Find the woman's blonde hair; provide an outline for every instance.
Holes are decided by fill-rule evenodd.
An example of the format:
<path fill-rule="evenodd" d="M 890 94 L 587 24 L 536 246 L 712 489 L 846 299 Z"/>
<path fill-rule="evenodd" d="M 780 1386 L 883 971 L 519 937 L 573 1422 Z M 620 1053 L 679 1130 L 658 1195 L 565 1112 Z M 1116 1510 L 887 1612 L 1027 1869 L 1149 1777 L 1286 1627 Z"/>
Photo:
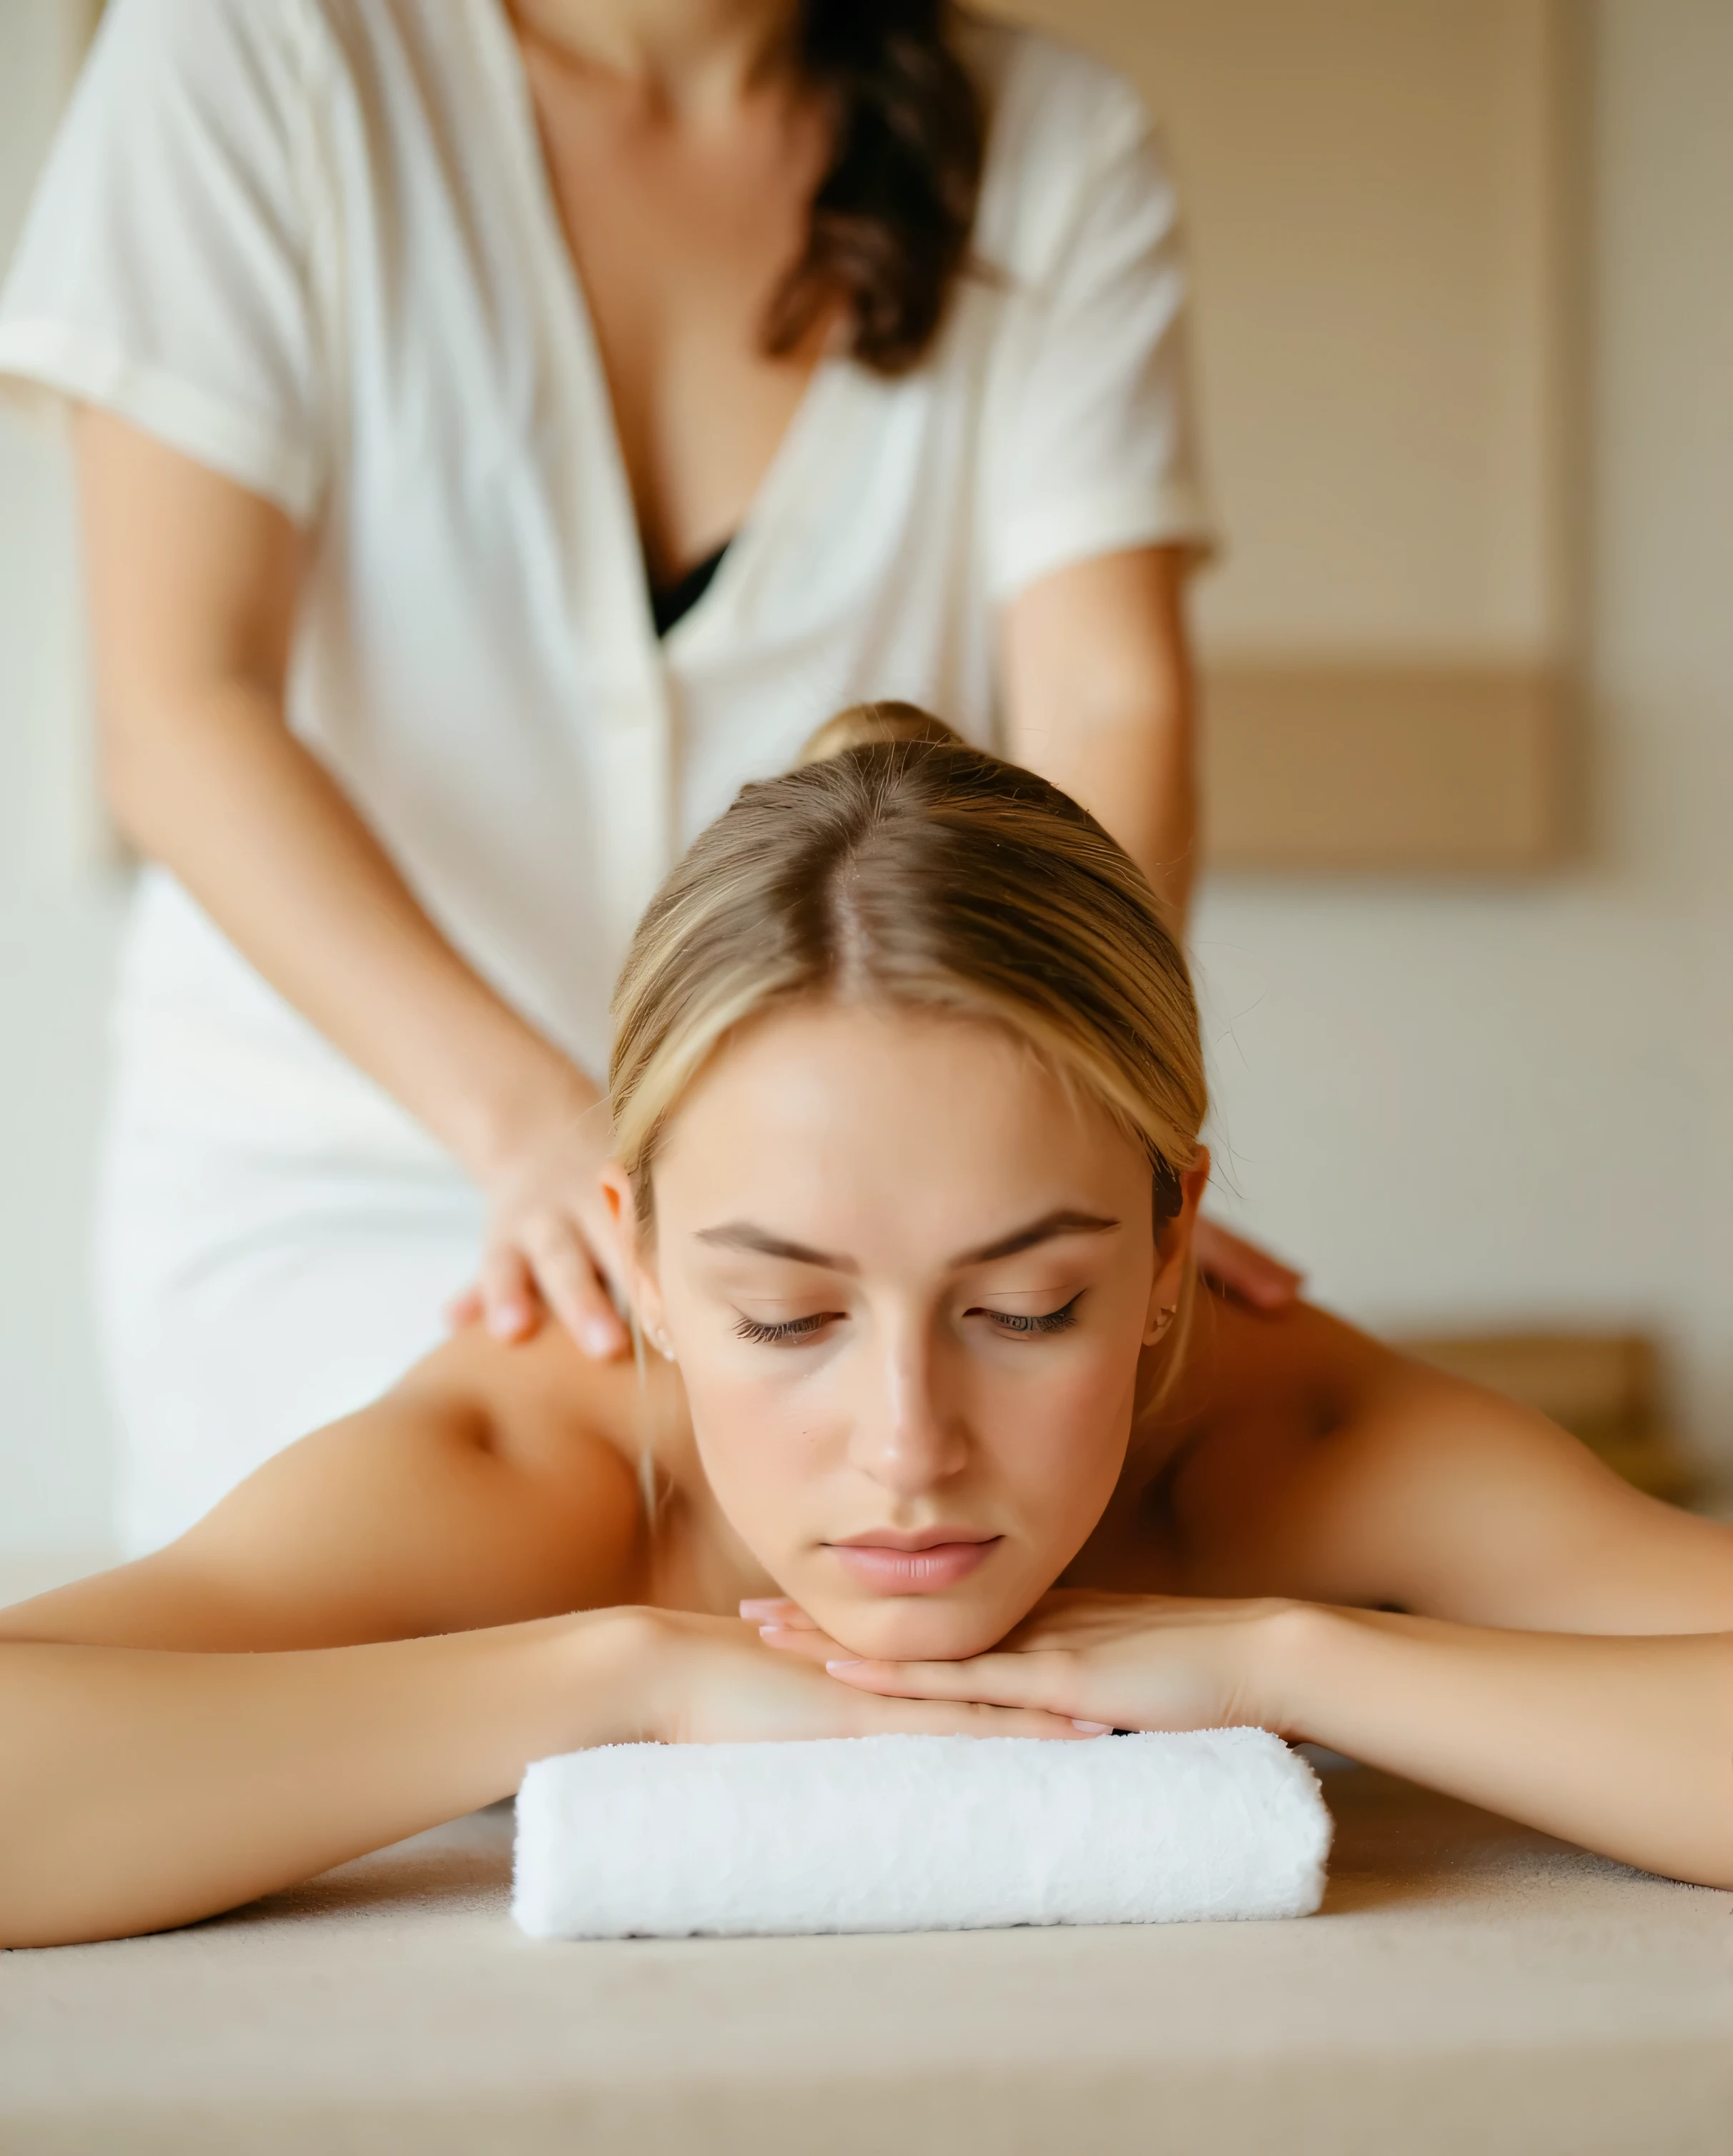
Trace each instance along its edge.
<path fill-rule="evenodd" d="M 1057 1077 L 1101 1106 L 1147 1154 L 1154 1173 L 1156 1229 L 1180 1209 L 1180 1175 L 1194 1163 L 1207 1100 L 1196 1005 L 1186 965 L 1147 880 L 1101 824 L 1065 794 L 1035 774 L 969 747 L 933 715 L 906 704 L 873 704 L 839 713 L 814 736 L 795 771 L 743 788 L 728 811 L 698 837 L 653 900 L 637 931 L 615 992 L 610 1091 L 615 1150 L 631 1181 L 641 1229 L 653 1229 L 652 1168 L 671 1116 L 699 1072 L 738 1028 L 766 1014 L 810 1000 L 862 1001 L 953 1012 L 995 1024 L 1025 1043 Z"/>

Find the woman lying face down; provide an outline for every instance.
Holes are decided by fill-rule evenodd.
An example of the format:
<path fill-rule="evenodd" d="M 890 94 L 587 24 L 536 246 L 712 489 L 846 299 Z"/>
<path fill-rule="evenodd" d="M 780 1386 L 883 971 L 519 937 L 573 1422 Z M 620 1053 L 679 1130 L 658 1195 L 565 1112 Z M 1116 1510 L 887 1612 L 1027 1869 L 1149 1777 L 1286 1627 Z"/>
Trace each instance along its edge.
<path fill-rule="evenodd" d="M 645 1337 L 679 1369 L 702 1486 L 771 1578 L 856 1653 L 911 1657 L 978 1654 L 1027 1614 L 1096 1531 L 1124 1476 L 1134 1431 L 1174 1358 L 1191 1294 L 1187 1245 L 1207 1163 L 1196 1142 L 1206 1090 L 1185 968 L 1134 870 L 1088 819 L 1041 783 L 953 746 L 887 742 L 751 791 L 697 848 L 649 914 L 622 979 L 612 1089 L 621 1167 L 610 1178 Z M 906 710 L 861 723 L 920 729 Z"/>
<path fill-rule="evenodd" d="M 851 721 L 838 754 L 743 795 L 671 876 L 641 927 L 617 994 L 611 1201 L 645 1354 L 640 1369 L 586 1363 L 557 1327 L 512 1348 L 466 1328 L 374 1405 L 280 1455 L 165 1552 L 6 1613 L 0 1637 L 0 1943 L 34 1944 L 161 1928 L 214 1912 L 510 1792 L 530 1759 L 591 1744 L 961 1730 L 1089 1742 L 1102 1729 L 1253 1723 L 1309 1738 L 1653 1870 L 1733 1886 L 1733 1533 L 1639 1496 L 1544 1419 L 1403 1359 L 1314 1309 L 1258 1317 L 1196 1291 L 1187 1249 L 1206 1168 L 1197 1024 L 1185 967 L 1139 874 L 1096 824 L 1042 781 L 945 741 L 936 723 L 896 709 Z"/>
<path fill-rule="evenodd" d="M 1145 1354 L 1170 1332 L 1182 1287 L 1183 1232 L 1157 1249 L 1150 1163 L 1129 1136 L 1001 1029 L 957 1017 L 855 1003 L 800 1007 L 761 1021 L 716 1062 L 685 1102 L 655 1169 L 655 1240 L 637 1267 L 639 1308 L 682 1375 L 703 1479 L 724 1515 L 772 1578 L 853 1652 L 901 1658 L 968 1656 L 995 1644 L 1052 1585 L 1097 1528 L 1125 1473 Z"/>

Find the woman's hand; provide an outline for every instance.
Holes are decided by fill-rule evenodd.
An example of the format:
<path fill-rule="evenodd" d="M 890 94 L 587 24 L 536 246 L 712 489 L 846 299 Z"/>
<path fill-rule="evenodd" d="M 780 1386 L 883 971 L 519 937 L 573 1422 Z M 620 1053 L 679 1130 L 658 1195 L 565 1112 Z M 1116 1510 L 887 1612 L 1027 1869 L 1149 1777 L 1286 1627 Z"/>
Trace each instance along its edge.
<path fill-rule="evenodd" d="M 1213 1220 L 1200 1215 L 1194 1228 L 1192 1255 L 1206 1284 L 1258 1312 L 1274 1315 L 1289 1308 L 1296 1300 L 1305 1276 Z"/>
<path fill-rule="evenodd" d="M 742 1603 L 742 1615 L 759 1624 L 766 1645 L 816 1666 L 849 1687 L 886 1697 L 974 1702 L 1044 1712 L 1082 1729 L 1173 1730 L 1244 1725 L 1283 1729 L 1287 1718 L 1275 1694 L 1273 1639 L 1282 1617 L 1296 1605 L 1276 1600 L 1224 1601 L 1055 1590 L 991 1652 L 962 1661 L 899 1662 L 857 1660 L 818 1630 L 795 1604 L 776 1600 Z"/>
<path fill-rule="evenodd" d="M 753 1624 L 685 1613 L 640 1609 L 619 1614 L 630 1629 L 629 1685 L 641 1738 L 671 1743 L 787 1741 L 895 1733 L 1077 1738 L 1081 1733 L 1068 1717 L 1031 1707 L 985 1705 L 965 1695 L 959 1701 L 872 1696 L 872 1687 L 839 1686 L 825 1673 L 821 1659 L 771 1652 Z"/>

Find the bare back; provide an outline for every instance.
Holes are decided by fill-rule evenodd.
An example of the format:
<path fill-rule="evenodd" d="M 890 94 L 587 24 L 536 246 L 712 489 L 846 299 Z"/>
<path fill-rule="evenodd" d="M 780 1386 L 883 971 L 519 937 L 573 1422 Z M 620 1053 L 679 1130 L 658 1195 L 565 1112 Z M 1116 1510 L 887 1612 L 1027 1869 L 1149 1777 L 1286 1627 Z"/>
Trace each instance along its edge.
<path fill-rule="evenodd" d="M 1729 1532 L 1637 1492 L 1544 1416 L 1406 1358 L 1321 1310 L 1302 1305 L 1279 1318 L 1256 1316 L 1223 1299 L 1204 1297 L 1183 1382 L 1157 1428 L 1134 1450 L 1108 1518 L 1066 1575 L 1067 1584 L 1112 1590 L 1227 1598 L 1273 1595 L 1341 1606 L 1392 1609 L 1481 1625 L 1592 1633 L 1684 1633 L 1733 1623 Z"/>
<path fill-rule="evenodd" d="M 624 1603 L 729 1615 L 741 1597 L 777 1591 L 719 1514 L 699 1470 L 677 1377 L 663 1368 L 589 1363 L 558 1327 L 526 1345 L 503 1347 L 473 1327 L 436 1351 L 378 1404 L 278 1455 L 182 1539 L 156 1556 L 18 1606 L 0 1621 L 1 1637 L 223 1651 L 334 1645 L 466 1630 Z M 1728 1531 L 1640 1496 L 1543 1418 L 1414 1363 L 1314 1308 L 1257 1318 L 1213 1298 L 1202 1304 L 1183 1383 L 1155 1426 L 1139 1436 L 1109 1510 L 1061 1584 L 1109 1592 L 1237 1597 L 1270 1594 L 1521 1629 L 1637 1634 L 1733 1629 Z M 656 1529 L 646 1523 L 641 1460 L 656 1458 Z"/>

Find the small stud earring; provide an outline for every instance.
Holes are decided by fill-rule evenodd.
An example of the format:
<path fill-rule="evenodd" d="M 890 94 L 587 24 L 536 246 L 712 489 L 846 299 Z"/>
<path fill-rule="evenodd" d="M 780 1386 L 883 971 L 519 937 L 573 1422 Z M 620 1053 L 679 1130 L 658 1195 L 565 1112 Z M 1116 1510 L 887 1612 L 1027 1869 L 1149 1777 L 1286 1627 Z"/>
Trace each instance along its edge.
<path fill-rule="evenodd" d="M 653 1342 L 664 1359 L 671 1363 L 676 1359 L 671 1344 L 666 1332 L 659 1328 L 652 1332 Z"/>

